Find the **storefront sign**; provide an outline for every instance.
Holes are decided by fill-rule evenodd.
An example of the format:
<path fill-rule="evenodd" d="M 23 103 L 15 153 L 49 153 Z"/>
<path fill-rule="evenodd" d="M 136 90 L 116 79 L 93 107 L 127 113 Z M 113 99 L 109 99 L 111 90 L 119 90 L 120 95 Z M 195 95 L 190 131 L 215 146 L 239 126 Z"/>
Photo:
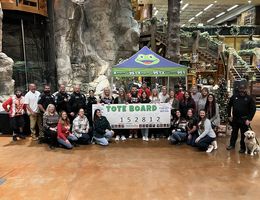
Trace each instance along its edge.
<path fill-rule="evenodd" d="M 113 104 L 107 105 L 97 104 L 93 105 L 93 114 L 96 109 L 101 109 L 102 115 L 106 117 L 110 123 L 112 129 L 131 129 L 136 128 L 134 129 L 151 128 L 169 128 L 170 126 L 171 108 L 170 104 L 166 103 L 162 103 L 158 104 Z"/>

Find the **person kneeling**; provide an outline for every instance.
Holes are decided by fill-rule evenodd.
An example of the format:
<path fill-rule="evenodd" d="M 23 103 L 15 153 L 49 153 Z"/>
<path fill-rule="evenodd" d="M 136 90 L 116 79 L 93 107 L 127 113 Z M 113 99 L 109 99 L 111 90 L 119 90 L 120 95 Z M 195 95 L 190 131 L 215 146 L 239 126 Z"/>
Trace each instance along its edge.
<path fill-rule="evenodd" d="M 212 128 L 210 120 L 206 117 L 206 113 L 205 110 L 201 109 L 199 113 L 200 121 L 198 124 L 199 129 L 198 132 L 199 136 L 195 141 L 196 144 L 199 149 L 207 152 L 208 153 L 212 152 L 213 149 L 217 149 L 216 135 L 213 129 Z"/>
<path fill-rule="evenodd" d="M 93 123 L 94 127 L 93 138 L 96 143 L 101 145 L 106 146 L 109 144 L 109 140 L 113 137 L 114 133 L 114 131 L 112 131 L 109 123 L 106 117 L 104 116 L 102 116 L 101 111 L 98 109 L 96 109 L 94 113 L 94 121 Z"/>
<path fill-rule="evenodd" d="M 56 111 L 55 107 L 53 104 L 49 104 L 46 110 L 46 111 L 43 116 L 43 120 L 44 136 L 44 140 L 48 143 L 50 148 L 53 149 L 57 146 L 57 125 L 59 120 L 59 116 Z"/>
<path fill-rule="evenodd" d="M 66 112 L 64 111 L 62 111 L 61 114 L 61 118 L 60 118 L 57 126 L 58 142 L 66 148 L 68 149 L 72 149 L 74 144 L 75 147 L 76 145 L 76 143 L 74 143 L 78 140 L 77 137 L 70 133 L 70 121 L 68 117 Z"/>
<path fill-rule="evenodd" d="M 78 138 L 78 143 L 81 144 L 90 144 L 91 142 L 91 138 L 92 138 L 89 133 L 89 122 L 87 118 L 84 114 L 84 109 L 81 108 L 79 111 L 78 115 L 73 121 L 72 134 Z"/>
<path fill-rule="evenodd" d="M 187 121 L 181 117 L 181 114 L 179 110 L 177 110 L 175 115 L 176 115 L 174 119 L 173 126 L 172 135 L 170 136 L 170 140 L 171 144 L 177 144 L 186 141 L 187 137 L 187 133 L 186 128 Z"/>

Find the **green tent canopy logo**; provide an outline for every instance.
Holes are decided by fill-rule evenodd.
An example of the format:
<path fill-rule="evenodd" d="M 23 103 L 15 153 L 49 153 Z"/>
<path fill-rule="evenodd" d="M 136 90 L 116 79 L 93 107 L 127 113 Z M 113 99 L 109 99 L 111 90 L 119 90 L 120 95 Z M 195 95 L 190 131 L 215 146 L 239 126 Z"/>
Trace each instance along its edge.
<path fill-rule="evenodd" d="M 152 54 L 146 54 L 148 55 L 143 54 L 139 54 L 135 60 L 135 62 L 145 65 L 154 65 L 159 63 L 161 61 L 157 58 Z"/>

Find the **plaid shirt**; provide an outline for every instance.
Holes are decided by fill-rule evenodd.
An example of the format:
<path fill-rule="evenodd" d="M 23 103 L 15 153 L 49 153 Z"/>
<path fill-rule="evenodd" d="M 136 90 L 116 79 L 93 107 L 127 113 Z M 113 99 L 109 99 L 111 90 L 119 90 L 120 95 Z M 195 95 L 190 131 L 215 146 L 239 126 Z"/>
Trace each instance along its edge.
<path fill-rule="evenodd" d="M 82 116 L 84 117 L 82 118 L 78 116 L 73 120 L 73 122 L 72 133 L 78 138 L 82 137 L 82 134 L 87 133 L 88 133 L 89 127 L 89 122 L 86 116 Z"/>

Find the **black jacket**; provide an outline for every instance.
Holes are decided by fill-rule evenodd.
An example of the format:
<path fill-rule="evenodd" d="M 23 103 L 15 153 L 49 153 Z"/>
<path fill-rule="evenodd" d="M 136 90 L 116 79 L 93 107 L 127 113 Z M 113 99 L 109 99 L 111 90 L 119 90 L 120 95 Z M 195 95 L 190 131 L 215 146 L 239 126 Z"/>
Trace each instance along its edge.
<path fill-rule="evenodd" d="M 101 116 L 100 118 L 96 119 L 97 120 L 93 122 L 94 124 L 94 136 L 98 138 L 100 138 L 104 137 L 105 131 L 106 129 L 111 130 L 111 128 L 110 124 L 105 116 Z"/>
<path fill-rule="evenodd" d="M 82 109 L 86 110 L 86 99 L 85 95 L 81 93 L 77 93 L 73 92 L 70 97 L 69 103 L 68 106 L 68 112 L 71 112 L 78 113 L 79 109 L 84 108 Z"/>
<path fill-rule="evenodd" d="M 55 98 L 56 108 L 57 112 L 65 111 L 68 112 L 68 101 L 70 98 L 69 94 L 65 92 L 65 93 L 58 92 L 55 96 Z M 67 99 L 67 101 L 64 100 Z"/>
<path fill-rule="evenodd" d="M 90 116 L 92 116 L 92 106 L 93 104 L 97 104 L 97 101 L 96 97 L 91 97 L 91 96 L 87 98 L 87 105 L 86 106 L 87 110 L 87 114 Z"/>
<path fill-rule="evenodd" d="M 252 97 L 246 94 L 245 96 L 242 96 L 238 94 L 239 95 L 233 95 L 230 99 L 227 107 L 228 117 L 231 117 L 231 110 L 232 108 L 233 122 L 243 122 L 247 120 L 252 120 L 255 114 L 256 110 L 256 106 L 254 101 Z"/>
<path fill-rule="evenodd" d="M 55 99 L 53 95 L 49 94 L 42 93 L 39 98 L 38 103 L 38 104 L 42 105 L 45 110 L 46 110 L 48 105 L 51 104 L 55 105 L 55 100 L 53 99 Z"/>

